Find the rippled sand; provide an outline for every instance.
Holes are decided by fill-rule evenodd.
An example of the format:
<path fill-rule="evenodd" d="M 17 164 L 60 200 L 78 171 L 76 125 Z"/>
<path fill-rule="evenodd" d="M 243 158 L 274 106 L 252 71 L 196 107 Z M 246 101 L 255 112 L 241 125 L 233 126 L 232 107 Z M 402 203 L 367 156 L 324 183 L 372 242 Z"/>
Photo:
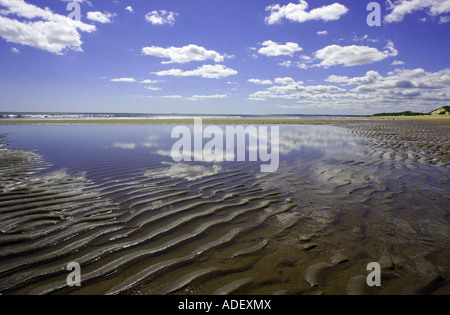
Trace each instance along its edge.
<path fill-rule="evenodd" d="M 132 172 L 124 165 L 115 164 L 105 155 L 83 165 L 103 181 L 92 181 L 83 173 L 74 174 L 64 170 L 45 172 L 47 159 L 33 152 L 0 148 L 0 293 L 9 294 L 427 294 L 450 294 L 449 273 L 450 228 L 449 223 L 449 129 L 445 126 L 393 121 L 378 122 L 349 122 L 339 125 L 343 132 L 355 135 L 362 141 L 361 152 L 350 159 L 342 160 L 339 156 L 299 162 L 293 154 L 283 161 L 281 172 L 263 175 L 246 165 L 232 170 L 219 167 L 192 167 L 183 164 L 165 165 L 158 163 L 144 172 Z M 80 263 L 82 270 L 82 287 L 67 288 L 65 267 L 72 261 Z M 366 265 L 378 261 L 382 267 L 382 287 L 370 289 L 366 284 Z M 7 138 L 2 138 L 0 143 L 7 144 Z"/>

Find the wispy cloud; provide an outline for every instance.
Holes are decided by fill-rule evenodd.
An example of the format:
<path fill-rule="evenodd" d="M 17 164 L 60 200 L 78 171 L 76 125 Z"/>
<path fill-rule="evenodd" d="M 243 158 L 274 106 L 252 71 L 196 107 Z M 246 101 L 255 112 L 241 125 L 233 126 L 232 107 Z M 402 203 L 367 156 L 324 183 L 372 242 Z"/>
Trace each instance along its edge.
<path fill-rule="evenodd" d="M 161 96 L 162 98 L 173 99 L 179 99 L 184 98 L 180 95 L 164 95 L 166 96 Z"/>
<path fill-rule="evenodd" d="M 92 21 L 97 22 L 102 24 L 111 23 L 112 21 L 111 19 L 117 15 L 118 14 L 115 14 L 107 12 L 103 13 L 98 11 L 91 11 L 87 13 L 87 19 L 91 20 Z"/>
<path fill-rule="evenodd" d="M 161 11 L 152 11 L 146 14 L 145 17 L 146 21 L 154 25 L 166 25 L 164 24 L 173 25 L 175 22 L 175 17 L 179 14 L 177 13 L 164 10 L 159 10 Z"/>
<path fill-rule="evenodd" d="M 196 101 L 200 101 L 210 99 L 221 99 L 226 98 L 229 96 L 225 94 L 216 94 L 214 95 L 194 95 L 190 97 L 187 98 L 187 100 Z"/>
<path fill-rule="evenodd" d="M 136 148 L 136 144 L 134 143 L 125 143 L 117 142 L 113 144 L 113 147 L 123 149 L 130 150 L 134 150 Z"/>
<path fill-rule="evenodd" d="M 156 72 L 154 74 L 161 76 L 173 76 L 180 77 L 197 76 L 205 78 L 213 79 L 217 79 L 227 77 L 232 75 L 236 75 L 238 73 L 235 69 L 228 68 L 222 65 L 205 65 L 193 70 L 184 71 L 180 69 L 173 69 Z"/>
<path fill-rule="evenodd" d="M 143 80 L 138 83 L 145 84 L 154 84 L 162 82 L 163 81 L 157 80 L 145 79 L 147 80 Z"/>
<path fill-rule="evenodd" d="M 161 90 L 161 88 L 152 86 L 146 86 L 145 89 L 153 91 L 157 91 Z"/>
<path fill-rule="evenodd" d="M 126 83 L 132 83 L 136 82 L 136 79 L 132 78 L 114 78 L 109 81 L 113 82 Z"/>
<path fill-rule="evenodd" d="M 404 62 L 399 60 L 395 60 L 390 64 L 393 65 L 403 65 L 406 63 Z"/>

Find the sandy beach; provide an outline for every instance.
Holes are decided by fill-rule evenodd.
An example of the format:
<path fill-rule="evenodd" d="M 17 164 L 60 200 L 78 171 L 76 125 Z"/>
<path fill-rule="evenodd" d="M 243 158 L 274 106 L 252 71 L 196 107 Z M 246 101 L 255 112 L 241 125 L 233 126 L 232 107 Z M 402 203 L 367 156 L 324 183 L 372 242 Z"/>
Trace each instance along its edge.
<path fill-rule="evenodd" d="M 113 119 L 104 118 L 100 119 L 29 119 L 25 120 L 17 119 L 0 119 L 0 124 L 10 125 L 21 124 L 142 124 L 181 125 L 186 125 L 195 123 L 193 119 Z M 238 119 L 204 118 L 203 121 L 204 124 L 219 124 L 223 125 L 230 124 L 265 124 L 269 125 L 280 124 L 332 124 L 345 123 L 354 120 L 346 119 L 323 119 L 271 118 L 244 118 Z M 370 117 L 364 117 L 364 120 L 370 119 L 379 120 L 403 120 L 415 122 L 421 122 L 445 125 L 450 125 L 450 117 L 428 116 L 381 116 L 376 118 Z"/>
<path fill-rule="evenodd" d="M 124 145 L 106 150 L 106 144 L 85 153 L 74 147 L 78 142 L 85 146 L 78 134 L 90 126 L 40 126 L 53 135 L 70 127 L 75 136 L 60 136 L 65 146 L 55 145 L 55 152 L 73 150 L 73 163 L 21 149 L 9 149 L 8 134 L 1 137 L 0 226 L 0 293 L 21 294 L 365 294 L 450 294 L 449 254 L 450 226 L 448 221 L 450 145 L 448 119 L 436 118 L 426 122 L 398 120 L 290 121 L 281 132 L 281 166 L 279 172 L 266 175 L 255 173 L 252 164 L 208 165 L 191 165 L 150 158 L 148 151 L 136 152 Z M 79 262 L 83 269 L 83 286 L 67 288 L 64 267 L 71 261 Z M 382 286 L 371 288 L 366 285 L 366 265 L 376 261 L 382 266 Z M 107 127 L 106 135 L 119 126 L 95 126 L 97 134 Z M 131 124 L 161 124 L 161 121 L 125 121 Z M 250 120 L 245 123 L 270 123 L 264 120 Z M 26 126 L 16 125 L 11 134 Z M 271 124 L 288 123 L 272 119 Z M 39 126 L 30 125 L 39 134 Z M 178 120 L 163 123 L 179 124 Z"/>

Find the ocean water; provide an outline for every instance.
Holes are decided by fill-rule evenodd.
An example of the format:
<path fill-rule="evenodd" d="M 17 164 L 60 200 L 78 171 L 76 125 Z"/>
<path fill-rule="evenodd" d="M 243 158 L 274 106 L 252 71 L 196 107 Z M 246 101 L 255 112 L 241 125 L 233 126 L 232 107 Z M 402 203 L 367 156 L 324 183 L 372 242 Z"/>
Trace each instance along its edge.
<path fill-rule="evenodd" d="M 448 183 L 448 163 L 444 150 L 448 145 L 448 129 L 418 125 L 416 129 L 392 123 L 374 125 L 357 123 L 340 126 L 322 125 L 279 125 L 279 167 L 272 173 L 261 173 L 261 161 L 194 162 L 174 161 L 170 151 L 177 140 L 171 137 L 172 125 L 36 125 L 0 126 L 0 294 L 304 294 L 317 293 L 334 294 L 385 294 L 446 292 L 449 266 Z M 367 264 L 378 261 L 383 269 L 383 287 L 373 288 L 366 286 Z M 66 266 L 72 261 L 81 265 L 82 282 L 80 287 L 68 287 Z M 440 148 L 425 150 L 427 138 L 419 139 L 424 132 L 441 144 Z M 404 149 L 405 138 L 419 135 L 406 140 L 412 145 Z"/>
<path fill-rule="evenodd" d="M 78 119 L 174 119 L 193 118 L 197 117 L 206 119 L 211 118 L 223 119 L 227 118 L 231 119 L 248 118 L 287 118 L 293 119 L 297 118 L 306 119 L 355 119 L 359 116 L 345 115 L 300 115 L 294 114 L 284 115 L 242 115 L 218 114 L 214 115 L 200 114 L 163 114 L 141 113 L 56 113 L 58 112 L 50 113 L 15 112 L 0 112 L 0 115 L 4 115 L 3 119 L 25 119 L 36 120 L 43 119 L 47 120 L 49 119 L 60 120 L 71 119 L 69 120 Z"/>

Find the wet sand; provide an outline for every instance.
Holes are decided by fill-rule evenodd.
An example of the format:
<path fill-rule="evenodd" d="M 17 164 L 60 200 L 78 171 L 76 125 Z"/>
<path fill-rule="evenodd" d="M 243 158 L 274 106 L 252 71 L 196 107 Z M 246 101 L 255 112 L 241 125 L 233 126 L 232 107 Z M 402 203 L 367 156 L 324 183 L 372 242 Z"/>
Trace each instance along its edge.
<path fill-rule="evenodd" d="M 148 124 L 171 125 L 184 125 L 193 124 L 195 120 L 186 118 L 176 119 L 115 119 L 103 118 L 101 119 L 40 119 L 36 120 L 32 119 L 0 119 L 0 125 L 43 124 Z M 231 124 L 264 124 L 268 125 L 299 124 L 332 124 L 345 123 L 356 119 L 313 119 L 281 118 L 243 118 L 239 119 L 223 118 L 203 118 L 203 124 L 218 124 L 222 125 Z M 364 117 L 363 121 L 369 120 L 403 120 L 415 122 L 421 122 L 445 125 L 450 125 L 450 117 L 430 116 L 380 116 L 378 117 Z"/>
<path fill-rule="evenodd" d="M 82 173 L 74 175 L 64 171 L 41 173 L 47 167 L 45 158 L 33 152 L 1 148 L 0 215 L 0 293 L 7 294 L 341 294 L 450 294 L 449 163 L 450 134 L 447 125 L 388 120 L 384 121 L 327 121 L 323 123 L 336 125 L 362 140 L 360 151 L 354 158 L 343 160 L 338 157 L 298 162 L 295 154 L 284 160 L 282 171 L 271 174 L 255 174 L 250 167 L 226 171 L 219 168 L 209 168 L 206 177 L 199 168 L 197 177 L 190 168 L 190 179 L 183 178 L 183 169 L 177 169 L 181 176 L 168 176 L 167 169 L 156 163 L 145 173 L 131 173 L 125 165 L 113 164 L 105 154 L 86 164 L 85 168 L 104 180 L 97 182 L 90 180 Z M 82 287 L 67 288 L 65 266 L 74 260 L 82 265 Z M 382 287 L 370 289 L 366 284 L 366 265 L 371 262 L 379 262 L 382 268 Z M 1 143 L 7 143 L 7 138 L 0 138 Z M 137 159 L 128 163 L 143 163 Z"/>
<path fill-rule="evenodd" d="M 418 122 L 445 125 L 450 125 L 450 118 L 448 115 L 446 116 L 430 115 L 428 116 L 382 116 L 374 117 L 371 119 L 387 120 L 391 120 L 396 121 L 394 120 L 407 121 Z"/>

